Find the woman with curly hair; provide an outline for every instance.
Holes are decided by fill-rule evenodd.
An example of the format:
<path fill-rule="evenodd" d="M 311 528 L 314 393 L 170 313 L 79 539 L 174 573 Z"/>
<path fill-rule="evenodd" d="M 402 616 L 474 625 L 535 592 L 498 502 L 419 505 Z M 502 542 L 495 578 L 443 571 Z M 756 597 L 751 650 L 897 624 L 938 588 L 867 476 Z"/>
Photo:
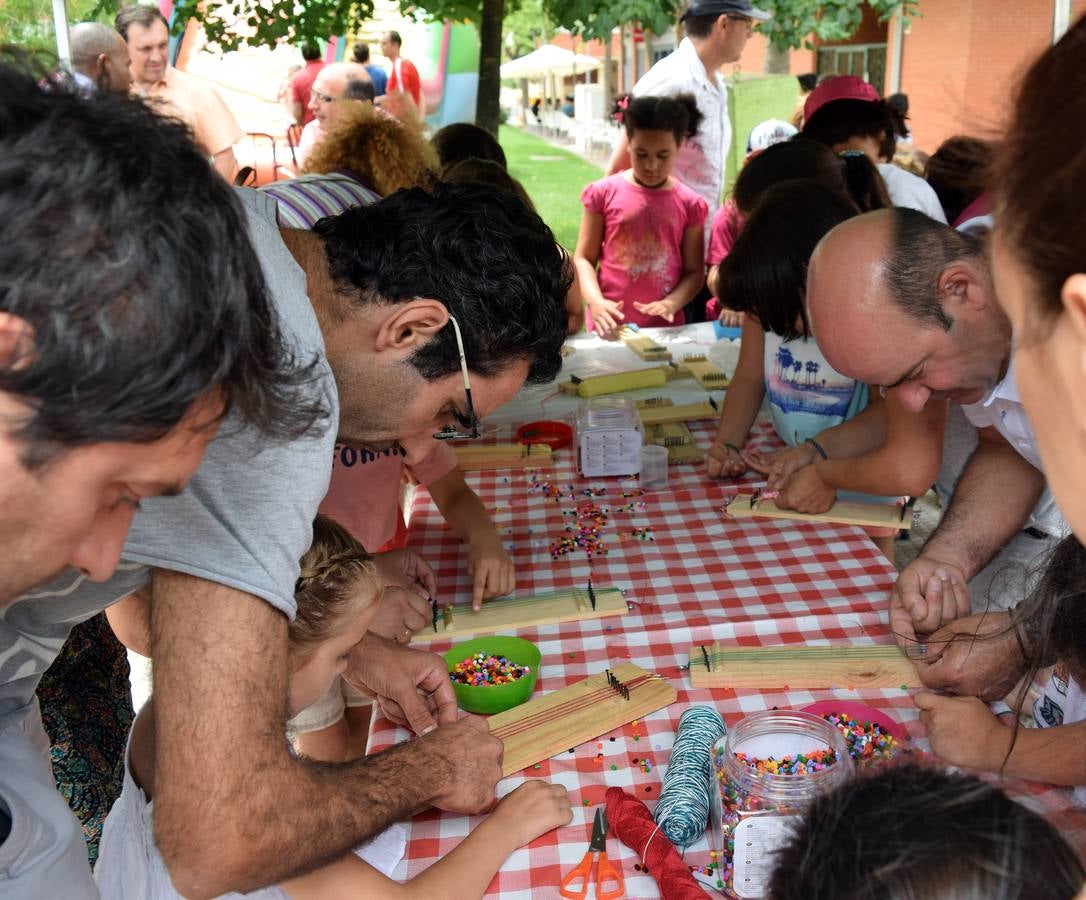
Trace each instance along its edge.
<path fill-rule="evenodd" d="M 381 110 L 367 103 L 347 112 L 342 124 L 324 138 L 309 154 L 302 177 L 268 184 L 258 189 L 277 200 L 280 227 L 310 229 L 319 219 L 337 214 L 351 207 L 369 204 L 400 189 L 412 187 L 429 188 L 435 179 L 440 164 L 434 148 L 415 131 Z"/>

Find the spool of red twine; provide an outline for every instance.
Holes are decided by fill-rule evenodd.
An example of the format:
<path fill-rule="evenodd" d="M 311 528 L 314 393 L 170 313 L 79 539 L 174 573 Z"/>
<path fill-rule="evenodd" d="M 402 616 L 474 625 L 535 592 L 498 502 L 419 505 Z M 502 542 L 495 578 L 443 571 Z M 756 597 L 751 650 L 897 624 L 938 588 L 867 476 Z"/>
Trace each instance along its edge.
<path fill-rule="evenodd" d="M 649 809 L 641 800 L 618 787 L 611 787 L 605 792 L 606 811 L 610 832 L 641 856 L 646 869 L 655 879 L 665 900 L 704 900 L 706 895 L 665 835 L 660 831 Z"/>

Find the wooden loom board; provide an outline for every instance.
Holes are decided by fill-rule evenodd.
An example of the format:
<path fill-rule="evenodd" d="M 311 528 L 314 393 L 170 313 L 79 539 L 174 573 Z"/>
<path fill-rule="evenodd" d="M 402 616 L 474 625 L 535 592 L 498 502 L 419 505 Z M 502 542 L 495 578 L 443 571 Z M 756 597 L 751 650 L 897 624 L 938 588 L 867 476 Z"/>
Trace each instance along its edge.
<path fill-rule="evenodd" d="M 675 702 L 678 694 L 668 681 L 658 676 L 645 683 L 631 689 L 629 701 L 609 687 L 605 673 L 601 672 L 582 681 L 490 717 L 487 722 L 492 732 L 518 723 L 529 717 L 601 690 L 607 690 L 609 695 L 601 697 L 582 709 L 576 709 L 556 719 L 542 723 L 504 739 L 503 776 L 508 776 L 624 725 Z M 653 674 L 631 663 L 625 663 L 610 671 L 622 682 Z"/>
<path fill-rule="evenodd" d="M 553 452 L 550 446 L 543 444 L 526 445 L 517 443 L 504 443 L 491 445 L 452 446 L 461 471 L 476 471 L 512 468 L 537 468 L 553 466 Z"/>
<path fill-rule="evenodd" d="M 716 366 L 709 362 L 706 356 L 698 354 L 686 355 L 678 367 L 688 372 L 693 376 L 700 386 L 707 390 L 717 390 L 726 388 L 730 382 L 723 372 Z"/>
<path fill-rule="evenodd" d="M 837 501 L 825 513 L 811 514 L 779 509 L 773 500 L 760 500 L 751 508 L 752 494 L 739 493 L 727 504 L 727 514 L 735 518 L 752 517 L 782 518 L 813 522 L 824 522 L 876 527 L 889 527 L 908 530 L 913 526 L 911 511 L 907 511 L 902 518 L 902 507 L 897 505 L 877 504 L 843 501 Z"/>
<path fill-rule="evenodd" d="M 670 381 L 679 378 L 692 378 L 691 373 L 680 370 L 671 364 L 655 367 L 661 369 L 665 372 L 666 380 Z M 571 395 L 578 395 L 577 384 L 570 379 L 559 383 L 559 390 L 563 393 Z M 597 376 L 589 376 L 580 380 L 584 381 L 588 381 Z M 627 374 L 625 373 L 607 373 L 608 375 L 613 374 Z M 612 393 L 622 393 L 620 390 Z M 608 394 L 601 394 L 597 396 L 605 396 Z"/>
<path fill-rule="evenodd" d="M 594 591 L 596 598 L 596 608 L 592 608 L 586 591 L 574 590 L 545 595 L 484 602 L 480 611 L 474 612 L 469 605 L 457 605 L 453 607 L 451 624 L 446 622 L 440 606 L 438 613 L 438 632 L 434 632 L 431 622 L 414 633 L 412 642 L 427 642 L 473 634 L 483 634 L 572 621 L 595 619 L 625 614 L 628 610 L 625 598 L 619 588 L 597 587 Z"/>
<path fill-rule="evenodd" d="M 669 464 L 674 464 L 688 462 L 695 462 L 701 459 L 703 455 L 687 425 L 682 422 L 657 425 L 650 425 L 645 427 L 646 442 L 667 447 L 669 460 Z M 679 438 L 682 442 L 670 445 L 665 442 L 667 438 Z"/>
<path fill-rule="evenodd" d="M 672 357 L 670 351 L 650 338 L 640 334 L 625 326 L 619 333 L 619 337 L 627 348 L 644 361 L 670 361 Z"/>
<path fill-rule="evenodd" d="M 913 662 L 896 645 L 816 646 L 789 645 L 770 647 L 721 647 L 718 643 L 690 647 L 690 677 L 693 688 L 782 689 L 879 688 L 923 687 Z M 706 668 L 704 647 L 709 656 L 711 669 Z"/>
<path fill-rule="evenodd" d="M 639 408 L 639 413 L 643 426 L 660 425 L 676 422 L 681 422 L 708 419 L 717 419 L 720 415 L 720 408 L 714 408 L 707 400 L 699 403 L 675 405 L 655 405 Z"/>

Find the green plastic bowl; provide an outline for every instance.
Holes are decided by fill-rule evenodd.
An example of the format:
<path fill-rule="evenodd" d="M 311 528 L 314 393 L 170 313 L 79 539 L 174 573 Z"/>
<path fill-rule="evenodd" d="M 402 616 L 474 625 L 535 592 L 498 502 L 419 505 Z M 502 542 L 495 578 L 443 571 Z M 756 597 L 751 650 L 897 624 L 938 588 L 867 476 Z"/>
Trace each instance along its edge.
<path fill-rule="evenodd" d="M 459 707 L 468 712 L 483 714 L 492 714 L 508 710 L 528 700 L 535 688 L 541 657 L 539 649 L 529 641 L 509 636 L 492 635 L 469 640 L 456 645 L 444 654 L 450 674 L 456 664 L 479 652 L 506 658 L 517 665 L 530 667 L 530 672 L 521 678 L 508 684 L 488 686 L 473 686 L 452 682 Z"/>

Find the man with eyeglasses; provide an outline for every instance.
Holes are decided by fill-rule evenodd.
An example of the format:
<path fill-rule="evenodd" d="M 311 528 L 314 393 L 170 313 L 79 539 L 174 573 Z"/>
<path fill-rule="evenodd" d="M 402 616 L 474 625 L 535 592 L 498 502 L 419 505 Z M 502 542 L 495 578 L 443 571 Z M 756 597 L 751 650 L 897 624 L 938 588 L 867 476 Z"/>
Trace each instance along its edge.
<path fill-rule="evenodd" d="M 375 92 L 372 80 L 363 65 L 351 62 L 342 62 L 325 65 L 313 81 L 308 106 L 314 118 L 303 128 L 296 151 L 297 162 L 302 167 L 311 150 L 329 133 L 334 130 L 342 123 L 345 111 L 354 102 L 374 102 Z"/>
<path fill-rule="evenodd" d="M 676 50 L 656 63 L 634 86 L 633 96 L 670 96 L 687 92 L 694 96 L 703 119 L 695 138 L 683 142 L 672 174 L 705 199 L 709 206 L 709 215 L 706 221 L 706 246 L 713 216 L 720 206 L 723 188 L 725 159 L 732 138 L 727 106 L 727 90 L 719 71 L 723 65 L 738 61 L 750 36 L 753 20 L 767 20 L 771 14 L 753 7 L 748 0 L 693 0 L 680 19 L 687 33 Z M 606 173 L 613 174 L 631 167 L 628 143 L 623 131 Z"/>
<path fill-rule="evenodd" d="M 428 806 L 475 814 L 490 807 L 501 771 L 502 745 L 476 716 L 459 719 L 443 659 L 369 634 L 350 652 L 344 678 L 377 697 L 385 713 L 420 736 L 383 753 L 334 767 L 291 757 L 284 737 L 287 665 L 286 625 L 294 610 L 294 577 L 332 466 L 331 442 L 262 441 L 228 427 L 211 444 L 189 490 L 167 502 L 144 501 L 124 550 L 124 569 L 104 584 L 82 583 L 72 601 L 108 605 L 150 581 L 151 649 L 157 683 L 155 837 L 179 893 L 203 897 L 275 884 L 348 851 L 385 827 Z M 571 264 L 547 226 L 517 198 L 484 185 L 439 185 L 431 193 L 414 188 L 318 222 L 312 232 L 276 228 L 274 201 L 258 192 L 241 191 L 255 247 L 276 298 L 295 315 L 298 362 L 323 357 L 332 373 L 328 404 L 336 410 L 336 440 L 378 452 L 417 435 L 478 437 L 479 423 L 526 384 L 551 382 L 559 372 L 567 319 L 563 300 L 572 280 Z M 420 564 L 407 574 L 435 591 L 433 573 Z"/>

